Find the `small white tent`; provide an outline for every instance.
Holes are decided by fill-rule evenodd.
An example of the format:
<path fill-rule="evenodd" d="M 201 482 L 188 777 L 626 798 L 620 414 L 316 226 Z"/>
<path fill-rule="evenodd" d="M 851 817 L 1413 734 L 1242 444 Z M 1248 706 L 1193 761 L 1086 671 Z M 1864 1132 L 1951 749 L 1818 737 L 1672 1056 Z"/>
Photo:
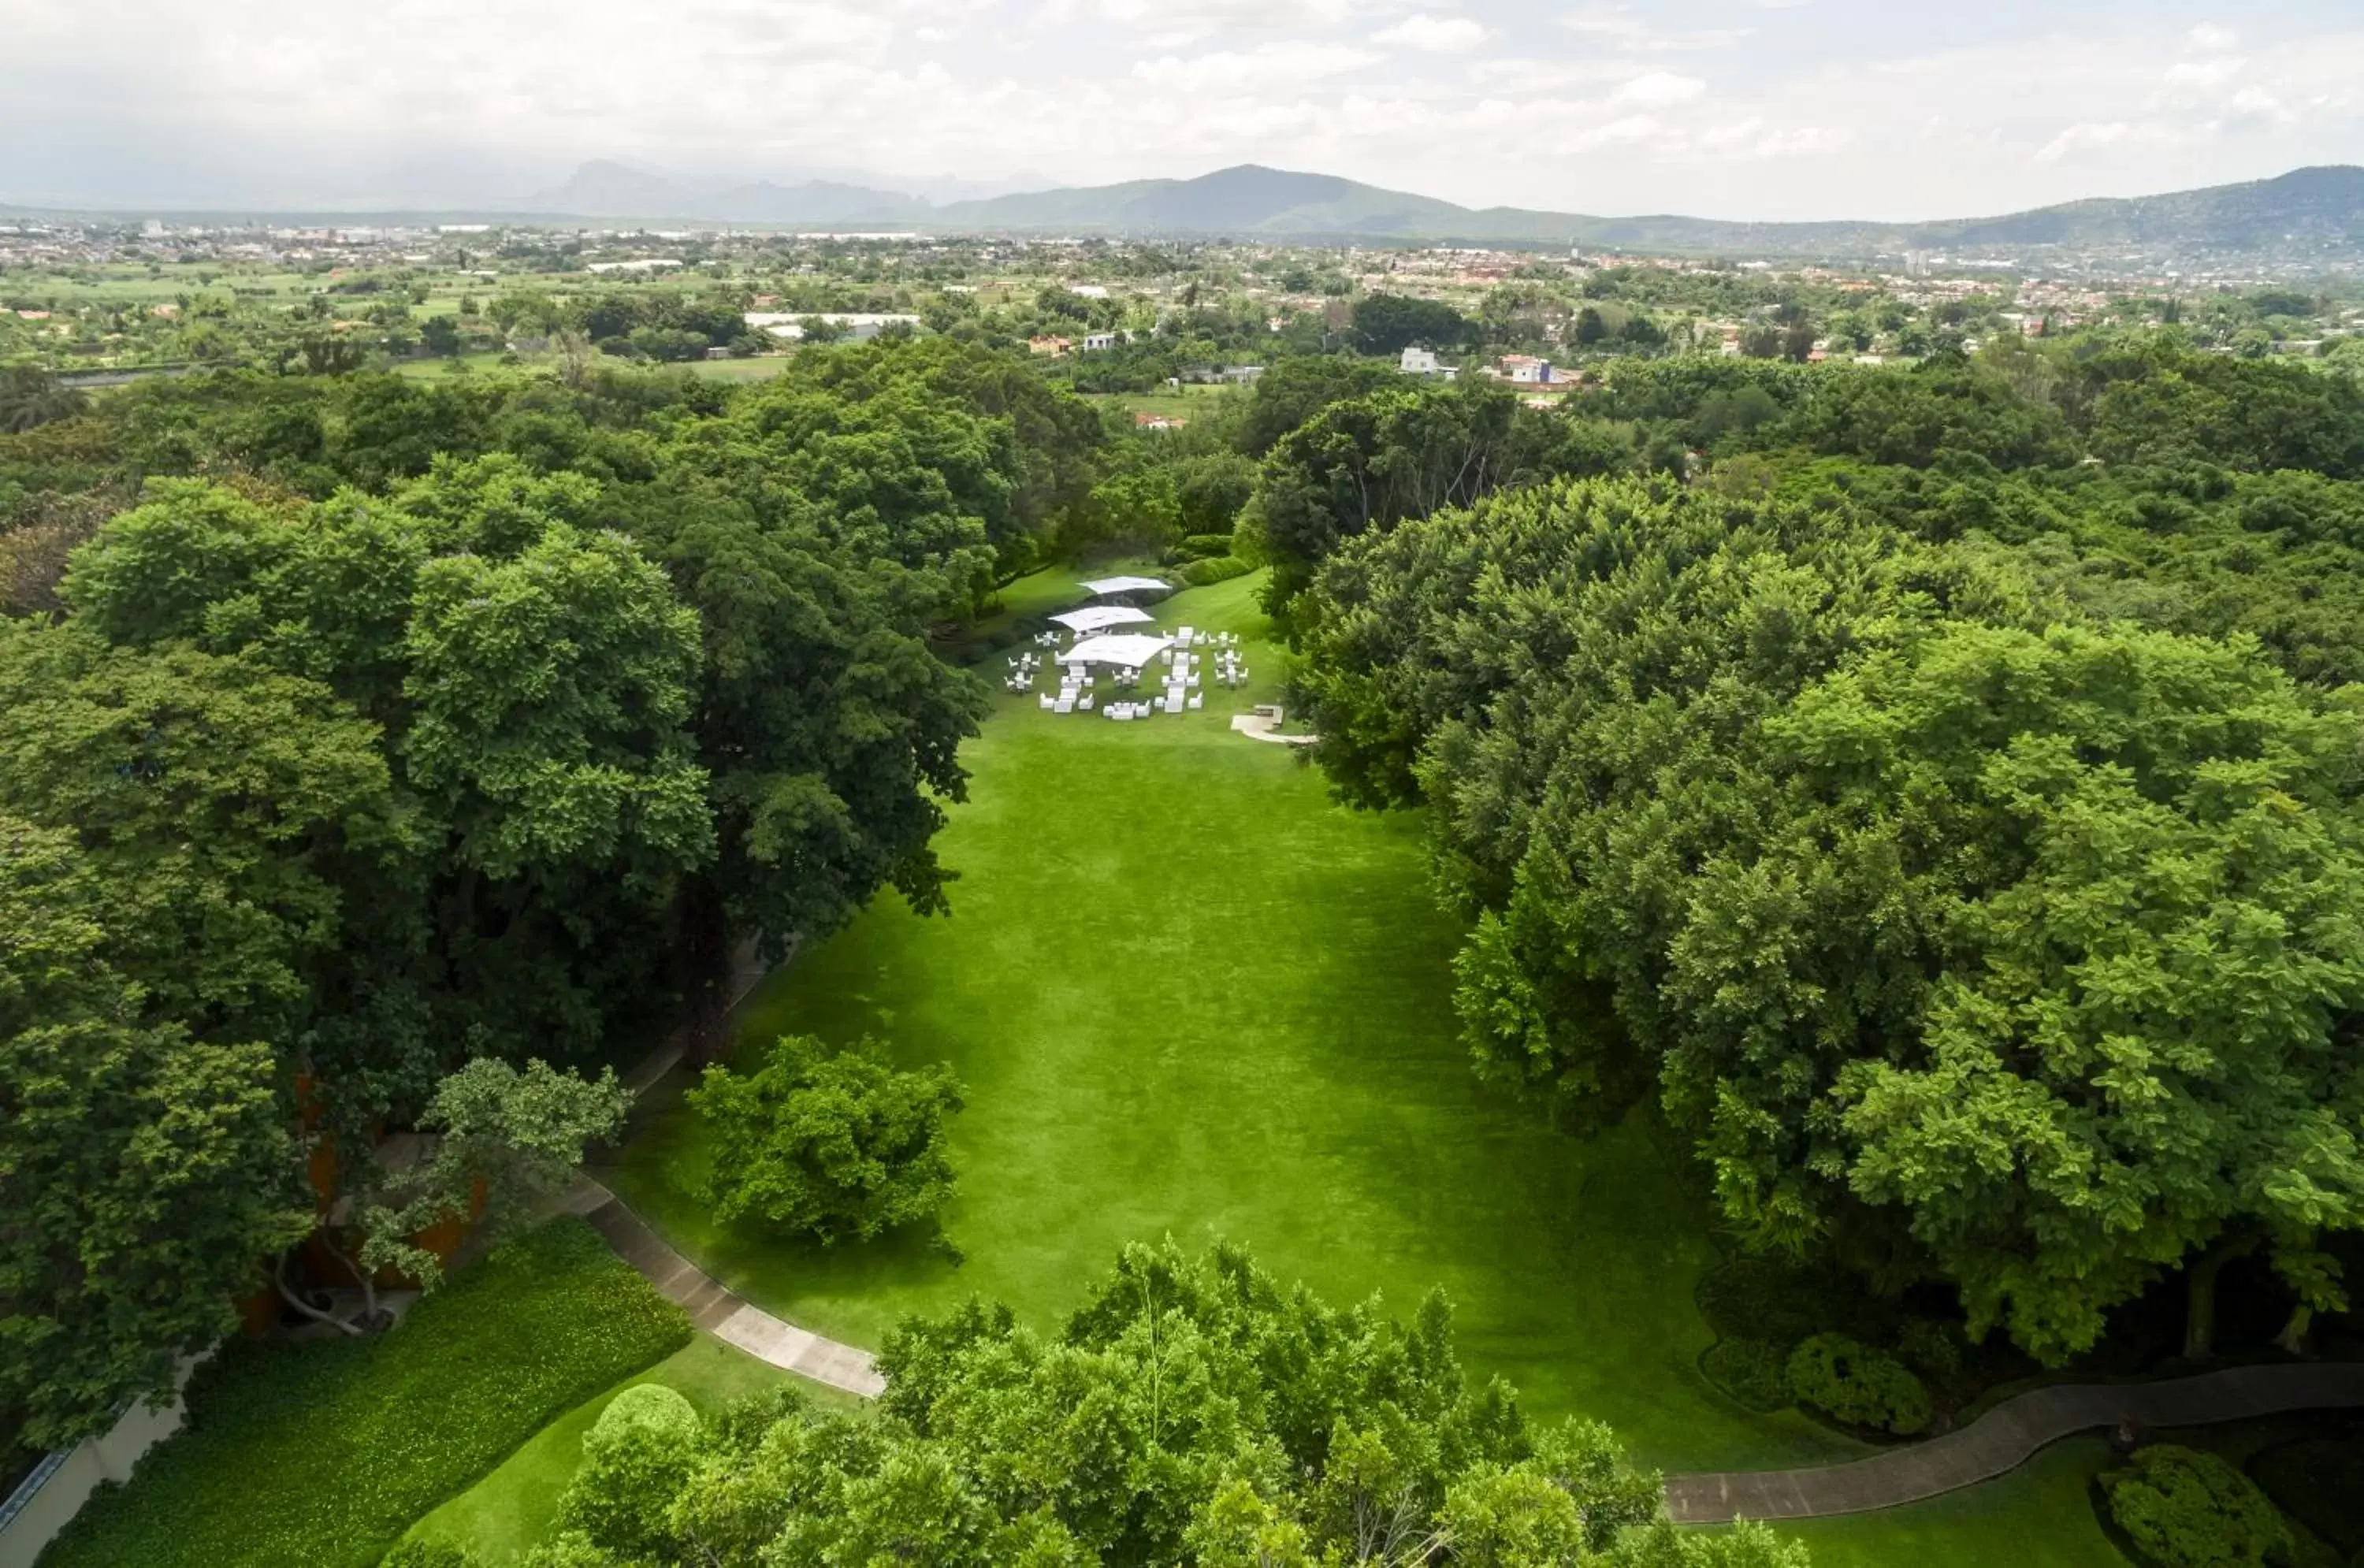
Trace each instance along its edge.
<path fill-rule="evenodd" d="M 1133 669 L 1143 668 L 1161 652 L 1174 645 L 1170 637 L 1132 634 L 1095 636 L 1056 655 L 1061 663 L 1098 663 Z"/>
<path fill-rule="evenodd" d="M 1080 634 L 1097 633 L 1113 627 L 1150 623 L 1154 617 L 1141 610 L 1125 606 L 1110 606 L 1089 607 L 1052 617 L 1052 620 Z"/>
<path fill-rule="evenodd" d="M 1125 575 L 1108 579 L 1086 582 L 1082 585 L 1087 591 L 1097 596 L 1133 593 L 1171 592 L 1170 584 L 1161 580 L 1143 576 Z"/>

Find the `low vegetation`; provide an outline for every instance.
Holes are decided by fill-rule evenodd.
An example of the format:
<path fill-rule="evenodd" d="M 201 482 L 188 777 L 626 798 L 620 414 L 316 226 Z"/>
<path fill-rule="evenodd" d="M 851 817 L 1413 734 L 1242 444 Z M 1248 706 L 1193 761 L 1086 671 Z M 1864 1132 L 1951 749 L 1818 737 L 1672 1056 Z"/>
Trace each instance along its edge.
<path fill-rule="evenodd" d="M 686 1343 L 690 1325 L 580 1221 L 561 1218 L 496 1252 L 418 1303 L 397 1328 L 374 1339 L 229 1346 L 192 1382 L 188 1428 L 145 1460 L 129 1488 L 101 1493 L 42 1559 L 58 1568 L 139 1563 L 150 1568 L 214 1568 L 234 1562 L 262 1568 L 368 1568 L 426 1511 L 474 1482 L 552 1418 Z"/>

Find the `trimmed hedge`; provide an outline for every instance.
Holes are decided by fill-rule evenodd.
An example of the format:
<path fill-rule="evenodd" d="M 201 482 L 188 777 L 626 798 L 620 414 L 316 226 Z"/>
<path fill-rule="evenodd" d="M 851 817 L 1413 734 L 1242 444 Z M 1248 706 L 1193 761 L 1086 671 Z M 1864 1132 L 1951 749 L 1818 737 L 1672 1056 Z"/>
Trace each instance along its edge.
<path fill-rule="evenodd" d="M 1187 586 L 1204 586 L 1244 575 L 1255 569 L 1253 564 L 1235 556 L 1222 555 L 1192 562 L 1179 569 L 1175 575 Z"/>
<path fill-rule="evenodd" d="M 548 1421 L 689 1342 L 688 1318 L 622 1262 L 581 1219 L 560 1218 L 501 1249 L 418 1304 L 399 1327 L 374 1339 L 229 1345 L 192 1381 L 188 1428 L 145 1460 L 128 1487 L 104 1489 L 43 1557 L 44 1568 L 176 1567 L 369 1568 L 416 1519 L 484 1474 Z"/>
<path fill-rule="evenodd" d="M 2144 1559 L 2163 1568 L 2214 1568 L 2218 1565 L 2262 1565 L 2288 1562 L 2292 1546 L 2286 1521 L 2257 1485 L 2229 1462 L 2215 1455 L 2171 1444 L 2138 1450 L 2125 1466 L 2098 1478 L 2112 1518 Z"/>
<path fill-rule="evenodd" d="M 1806 1340 L 1792 1351 L 1787 1368 L 1790 1387 L 1797 1400 L 1847 1424 L 1910 1435 L 1927 1427 L 1933 1413 L 1928 1395 L 1920 1379 L 1898 1359 L 1842 1334 L 1823 1333 Z"/>
<path fill-rule="evenodd" d="M 1767 1340 L 1741 1338 L 1721 1339 L 1701 1356 L 1701 1370 L 1712 1385 L 1751 1411 L 1770 1412 L 1788 1407 L 1794 1401 L 1788 1373 L 1789 1352 L 1783 1346 Z"/>

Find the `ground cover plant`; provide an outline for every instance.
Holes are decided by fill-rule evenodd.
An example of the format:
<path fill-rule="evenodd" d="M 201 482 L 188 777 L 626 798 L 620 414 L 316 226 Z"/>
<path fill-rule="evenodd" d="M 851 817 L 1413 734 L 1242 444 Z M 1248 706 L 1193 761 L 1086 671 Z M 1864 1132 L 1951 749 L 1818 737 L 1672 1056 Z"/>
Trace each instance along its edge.
<path fill-rule="evenodd" d="M 1854 1448 L 1800 1415 L 1751 1416 L 1712 1389 L 1696 1361 L 1713 1336 L 1690 1299 L 1698 1276 L 1717 1261 L 1704 1216 L 1639 1118 L 1579 1144 L 1470 1076 L 1448 1003 L 1453 927 L 1427 905 L 1417 822 L 1343 810 L 1288 751 L 1230 732 L 1229 712 L 1269 693 L 1214 694 L 1202 713 L 1127 725 L 1041 712 L 1031 696 L 1006 698 L 968 749 L 972 798 L 951 813 L 942 851 L 962 875 L 950 917 L 924 920 L 887 899 L 765 985 L 747 1006 L 742 1037 L 755 1051 L 783 1032 L 890 1039 L 906 1065 L 950 1062 L 968 1103 L 946 1140 L 963 1185 L 942 1225 L 967 1262 L 958 1267 L 916 1235 L 825 1250 L 718 1221 L 680 1192 L 714 1151 L 672 1085 L 643 1101 L 649 1121 L 608 1176 L 628 1202 L 704 1266 L 785 1318 L 873 1347 L 904 1310 L 940 1311 L 981 1292 L 1045 1327 L 1073 1307 L 1076 1285 L 1131 1238 L 1229 1239 L 1342 1299 L 1381 1290 L 1399 1309 L 1438 1283 L 1461 1305 L 1461 1344 L 1474 1368 L 1513 1379 L 1539 1415 L 1580 1413 L 1610 1421 L 1647 1462 L 1701 1467 L 1811 1461 Z M 1161 624 L 1259 631 L 1254 578 L 1180 595 L 1159 610 Z M 1249 667 L 1268 680 L 1277 652 L 1255 644 Z"/>
<path fill-rule="evenodd" d="M 50 1566 L 253 1564 L 258 1568 L 367 1568 L 423 1514 L 476 1480 L 546 1424 L 627 1375 L 679 1350 L 690 1337 L 689 1324 L 579 1220 L 558 1219 L 498 1251 L 421 1301 L 401 1326 L 376 1339 L 229 1346 L 191 1385 L 189 1427 L 143 1462 L 128 1486 L 97 1495 L 42 1559 Z"/>

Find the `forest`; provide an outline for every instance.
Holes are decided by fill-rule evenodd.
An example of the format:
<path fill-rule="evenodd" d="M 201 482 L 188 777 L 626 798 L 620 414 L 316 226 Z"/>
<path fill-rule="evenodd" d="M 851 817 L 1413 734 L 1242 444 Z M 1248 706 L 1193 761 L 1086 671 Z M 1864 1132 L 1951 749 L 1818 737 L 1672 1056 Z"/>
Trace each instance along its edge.
<path fill-rule="evenodd" d="M 1418 812 L 1436 898 L 1459 936 L 1452 1003 L 1473 1068 L 1576 1137 L 1650 1106 L 1744 1254 L 1829 1272 L 2043 1368 L 2096 1354 L 2137 1303 L 2180 1293 L 2180 1365 L 2219 1353 L 2219 1284 L 2236 1273 L 2270 1297 L 2283 1350 L 2319 1351 L 2350 1307 L 2364 1182 L 2364 384 L 2324 365 L 2206 351 L 2172 328 L 1940 350 L 1909 369 L 1717 356 L 1630 357 L 1548 406 L 1484 379 L 1427 384 L 1352 353 L 1295 353 L 1171 430 L 1087 402 L 1022 352 L 941 334 L 807 348 L 747 384 L 612 367 L 452 380 L 225 370 L 84 395 L 25 372 L 0 446 L 0 1404 L 21 1452 L 80 1440 L 264 1304 L 324 1316 L 292 1283 L 329 1251 L 362 1279 L 399 1239 L 519 1172 L 551 1189 L 625 1114 L 610 1073 L 686 1018 L 692 1068 L 726 1057 L 730 973 L 823 941 L 887 894 L 926 917 L 958 909 L 961 869 L 937 852 L 990 696 L 965 657 L 1011 645 L 998 595 L 1028 573 L 1122 549 L 1203 585 L 1254 572 L 1325 785 L 1357 809 Z M 1407 1329 L 1279 1284 L 1236 1253 L 1191 1258 L 1142 1249 L 1048 1338 L 984 1307 L 895 1331 L 882 1428 L 775 1404 L 710 1429 L 652 1395 L 608 1421 L 541 1562 L 1409 1562 L 1790 1564 L 1798 1550 L 1764 1532 L 1678 1536 L 1606 1428 L 1527 1423 L 1509 1392 L 1462 1376 L 1440 1303 Z M 784 1040 L 778 1085 L 713 1072 L 700 1094 L 760 1123 L 771 1095 L 907 1093 L 884 1068 L 827 1081 Z M 485 1163 L 382 1169 L 385 1133 L 423 1127 Z M 944 1073 L 923 1108 L 927 1209 L 953 1189 L 933 1140 L 960 1096 Z"/>

